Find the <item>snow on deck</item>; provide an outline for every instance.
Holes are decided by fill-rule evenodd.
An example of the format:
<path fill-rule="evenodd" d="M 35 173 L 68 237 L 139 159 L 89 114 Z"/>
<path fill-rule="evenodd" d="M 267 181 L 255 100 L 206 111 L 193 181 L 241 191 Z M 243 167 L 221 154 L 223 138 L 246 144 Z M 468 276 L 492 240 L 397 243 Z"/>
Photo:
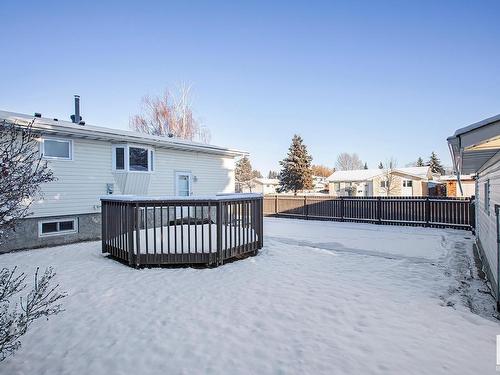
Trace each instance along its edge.
<path fill-rule="evenodd" d="M 257 256 L 212 269 L 133 269 L 108 259 L 100 253 L 100 241 L 0 255 L 1 266 L 20 266 L 21 270 L 33 272 L 36 266 L 53 265 L 58 273 L 57 280 L 70 295 L 63 301 L 65 312 L 46 321 L 37 321 L 25 337 L 20 351 L 0 365 L 0 374 L 179 374 L 495 374 L 495 335 L 500 332 L 499 322 L 490 317 L 494 300 L 477 289 L 485 290 L 483 282 L 469 276 L 475 274 L 471 256 L 472 236 L 466 231 L 279 219 L 264 219 L 264 247 Z"/>

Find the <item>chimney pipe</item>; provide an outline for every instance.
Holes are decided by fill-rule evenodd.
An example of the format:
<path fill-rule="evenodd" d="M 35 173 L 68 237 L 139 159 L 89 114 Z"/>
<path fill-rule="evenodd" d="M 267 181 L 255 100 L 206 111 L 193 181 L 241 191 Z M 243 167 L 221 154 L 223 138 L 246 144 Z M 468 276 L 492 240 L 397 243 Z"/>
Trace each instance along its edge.
<path fill-rule="evenodd" d="M 71 119 L 73 123 L 78 124 L 82 121 L 82 117 L 80 115 L 80 96 L 78 95 L 74 95 L 75 110 L 75 114 L 71 116 Z"/>

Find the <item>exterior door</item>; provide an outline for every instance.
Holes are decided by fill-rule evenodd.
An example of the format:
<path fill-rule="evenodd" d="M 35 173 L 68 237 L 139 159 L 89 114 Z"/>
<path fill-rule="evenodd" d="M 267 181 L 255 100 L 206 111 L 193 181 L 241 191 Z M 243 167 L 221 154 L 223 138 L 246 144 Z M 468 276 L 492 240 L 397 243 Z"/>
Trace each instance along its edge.
<path fill-rule="evenodd" d="M 176 172 L 176 176 L 175 189 L 176 196 L 188 196 L 192 195 L 191 180 L 191 173 L 187 172 Z"/>
<path fill-rule="evenodd" d="M 403 196 L 413 196 L 413 192 L 412 185 L 413 187 L 413 182 L 414 181 L 405 179 L 401 182 L 403 183 L 401 194 Z"/>
<path fill-rule="evenodd" d="M 187 172 L 175 172 L 175 196 L 192 196 L 192 177 L 191 173 Z M 176 219 L 180 219 L 182 217 L 189 217 L 191 213 L 188 207 L 181 208 L 177 206 L 175 216 L 176 214 Z"/>

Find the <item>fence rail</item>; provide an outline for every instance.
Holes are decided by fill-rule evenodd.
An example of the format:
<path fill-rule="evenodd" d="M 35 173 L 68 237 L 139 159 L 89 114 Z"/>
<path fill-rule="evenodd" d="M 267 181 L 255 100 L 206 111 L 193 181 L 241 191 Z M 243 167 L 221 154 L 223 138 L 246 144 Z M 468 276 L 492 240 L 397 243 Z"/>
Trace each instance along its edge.
<path fill-rule="evenodd" d="M 151 265 L 192 264 L 221 265 L 227 259 L 254 253 L 263 246 L 263 197 L 257 194 L 229 194 L 209 197 L 137 198 L 131 196 L 114 196 L 102 198 L 102 253 L 108 253 L 132 266 Z"/>
<path fill-rule="evenodd" d="M 397 225 L 408 225 L 432 227 L 444 227 L 474 230 L 474 205 L 471 198 L 432 197 L 346 197 L 266 195 L 263 202 L 264 210 L 264 215 L 338 221 L 350 221 Z"/>

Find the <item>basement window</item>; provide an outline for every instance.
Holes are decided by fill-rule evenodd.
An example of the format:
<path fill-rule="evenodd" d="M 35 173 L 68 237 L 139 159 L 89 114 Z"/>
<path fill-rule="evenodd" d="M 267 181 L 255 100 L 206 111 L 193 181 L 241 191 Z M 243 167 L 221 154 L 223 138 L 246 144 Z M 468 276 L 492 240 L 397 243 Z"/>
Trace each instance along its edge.
<path fill-rule="evenodd" d="M 72 218 L 70 219 L 53 220 L 39 221 L 39 237 L 51 236 L 56 235 L 62 235 L 72 233 L 77 233 L 78 231 L 77 218 Z"/>

